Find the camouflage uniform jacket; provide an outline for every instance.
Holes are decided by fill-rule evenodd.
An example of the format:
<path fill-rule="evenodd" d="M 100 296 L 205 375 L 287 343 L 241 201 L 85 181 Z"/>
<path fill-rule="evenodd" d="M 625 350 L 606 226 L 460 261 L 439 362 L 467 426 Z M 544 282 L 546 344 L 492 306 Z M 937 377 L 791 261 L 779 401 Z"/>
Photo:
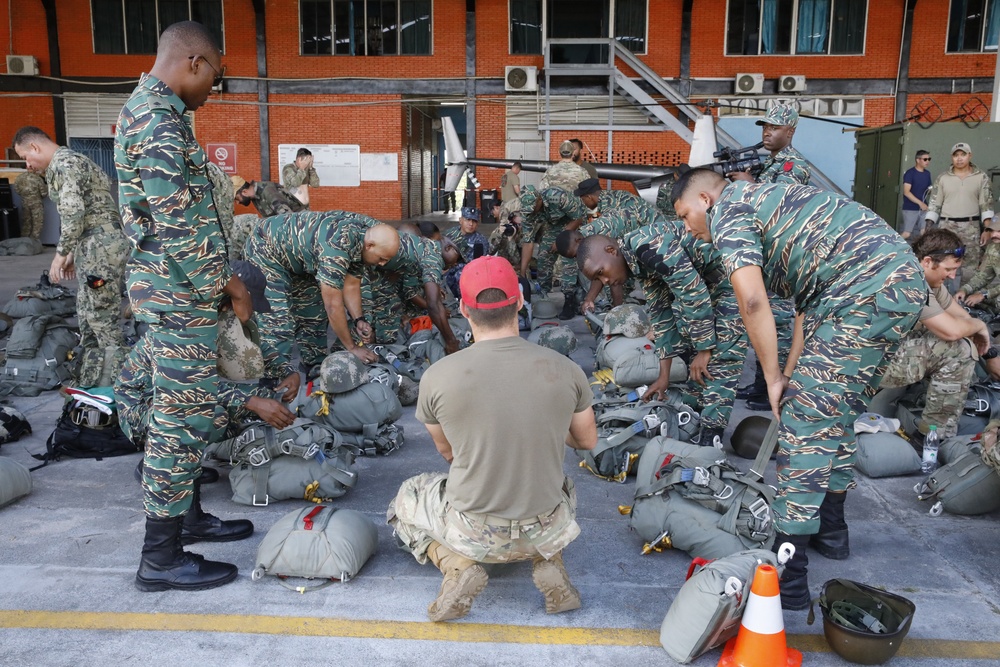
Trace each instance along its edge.
<path fill-rule="evenodd" d="M 504 223 L 499 223 L 489 237 L 489 254 L 499 256 L 508 260 L 516 270 L 520 266 L 522 235 L 519 225 L 517 231 L 511 236 L 504 235 Z"/>
<path fill-rule="evenodd" d="M 954 174 L 954 167 L 950 167 L 947 172 L 940 174 L 935 181 L 925 217 L 929 221 L 936 221 L 940 218 L 957 217 L 975 217 L 977 213 L 982 221 L 994 216 L 993 208 L 994 204 L 990 178 L 975 165 L 970 163 L 971 174 L 963 179 Z M 978 200 L 974 203 L 970 201 L 960 202 L 961 197 L 953 197 L 959 192 L 970 194 L 974 191 Z M 949 210 L 944 210 L 946 202 Z"/>
<path fill-rule="evenodd" d="M 682 332 L 686 334 L 695 350 L 699 351 L 716 348 L 715 320 L 708 288 L 696 269 L 692 259 L 693 238 L 678 224 L 666 222 L 643 227 L 624 236 L 619 243 L 624 258 L 632 276 L 642 281 L 647 300 L 646 308 L 651 317 L 658 355 L 661 359 L 675 356 L 683 346 Z M 679 303 L 675 311 L 673 304 L 675 300 Z"/>
<path fill-rule="evenodd" d="M 445 231 L 444 236 L 454 242 L 462 256 L 463 261 L 470 262 L 474 257 L 474 249 L 476 244 L 480 244 L 485 255 L 489 250 L 489 240 L 482 234 L 477 231 L 470 234 L 463 234 L 460 226 L 456 226 Z"/>
<path fill-rule="evenodd" d="M 400 245 L 397 254 L 377 270 L 398 274 L 402 297 L 407 300 L 423 294 L 423 286 L 428 283 L 441 284 L 443 279 L 444 265 L 439 244 L 431 240 L 417 237 L 410 234 L 403 233 L 399 235 Z"/>
<path fill-rule="evenodd" d="M 611 221 L 605 226 L 608 231 L 599 232 L 614 238 L 619 239 L 625 232 L 649 225 L 667 221 L 655 207 L 639 197 L 628 192 L 617 190 L 605 190 L 600 194 L 597 214 L 591 217 L 592 223 L 598 223 L 602 218 L 609 217 Z"/>
<path fill-rule="evenodd" d="M 274 216 L 261 221 L 253 233 L 265 241 L 269 252 L 268 259 L 277 263 L 293 275 L 314 275 L 319 283 L 343 290 L 345 276 L 349 274 L 360 279 L 363 275 L 364 265 L 362 257 L 365 233 L 371 227 L 378 224 L 377 220 L 361 214 L 342 211 L 306 212 Z M 254 262 L 254 257 L 246 257 L 249 261 Z"/>
<path fill-rule="evenodd" d="M 770 156 L 764 161 L 762 170 L 756 179 L 758 183 L 778 183 L 808 185 L 810 178 L 810 172 L 807 161 L 796 149 L 789 145 L 779 151 L 774 156 Z"/>
<path fill-rule="evenodd" d="M 207 172 L 207 157 L 195 138 L 182 101 L 162 82 L 150 75 L 145 75 L 123 109 L 117 125 L 115 161 L 119 182 L 119 201 L 125 233 L 134 249 L 128 264 L 128 287 L 130 299 L 137 316 L 148 321 L 148 311 L 166 311 L 189 310 L 201 304 L 218 302 L 231 275 L 226 256 L 225 241 L 214 204 Z"/>
<path fill-rule="evenodd" d="M 564 227 L 571 222 L 585 218 L 587 209 L 579 198 L 563 189 L 556 187 L 552 187 L 539 192 L 538 196 L 543 201 L 542 208 L 536 213 L 525 215 L 522 226 L 522 237 L 524 243 L 534 243 L 545 226 L 549 225 Z"/>
<path fill-rule="evenodd" d="M 61 146 L 54 154 L 44 174 L 50 197 L 56 206 L 61 218 L 61 229 L 57 252 L 64 256 L 75 250 L 80 240 L 103 226 L 107 232 L 120 233 L 121 223 L 110 188 L 110 180 L 105 172 L 88 157 Z"/>
<path fill-rule="evenodd" d="M 299 169 L 294 162 L 284 166 L 282 170 L 282 179 L 284 187 L 289 188 L 295 188 L 304 184 L 313 187 L 319 187 L 320 183 L 318 175 L 314 167 L 306 169 Z"/>
<path fill-rule="evenodd" d="M 656 201 L 655 205 L 657 210 L 668 219 L 678 218 L 671 199 L 672 190 L 676 181 L 672 180 L 668 180 L 658 187 Z"/>
<path fill-rule="evenodd" d="M 594 218 L 588 223 L 579 228 L 580 233 L 585 237 L 596 235 L 603 235 L 616 240 L 621 240 L 625 235 L 645 226 L 639 218 L 630 217 L 619 211 L 611 210 Z M 660 223 L 666 222 L 660 219 Z"/>
<path fill-rule="evenodd" d="M 294 213 L 307 210 L 306 206 L 283 186 L 273 182 L 256 182 L 255 187 L 256 198 L 251 201 L 264 218 L 285 213 Z"/>
<path fill-rule="evenodd" d="M 590 174 L 583 168 L 570 160 L 561 160 L 546 170 L 538 186 L 539 191 L 552 187 L 559 187 L 571 194 L 583 180 L 590 178 Z"/>
<path fill-rule="evenodd" d="M 220 167 L 211 161 L 207 165 L 209 179 L 212 185 L 212 195 L 219 223 L 222 228 L 228 247 L 228 256 L 231 261 L 240 258 L 234 254 L 242 250 L 242 245 L 238 240 L 240 236 L 234 228 L 234 187 L 232 181 Z M 241 240 L 245 241 L 247 236 L 243 235 Z"/>
<path fill-rule="evenodd" d="M 967 295 L 986 290 L 986 299 L 993 301 L 1000 297 L 1000 242 L 990 242 L 986 247 L 982 260 L 976 273 L 961 288 Z"/>
<path fill-rule="evenodd" d="M 908 279 L 923 276 L 923 271 L 906 242 L 871 210 L 844 196 L 807 186 L 737 182 L 727 185 L 708 214 L 708 224 L 713 244 L 720 252 L 727 277 L 743 266 L 761 266 L 766 287 L 782 298 L 794 299 L 796 313 L 807 313 L 806 336 L 828 316 L 845 307 L 854 307 L 860 298 L 873 296 L 891 282 L 904 281 L 903 297 L 896 303 L 878 303 L 881 312 L 917 313 L 926 301 L 926 281 Z M 896 339 L 906 332 L 894 331 Z"/>

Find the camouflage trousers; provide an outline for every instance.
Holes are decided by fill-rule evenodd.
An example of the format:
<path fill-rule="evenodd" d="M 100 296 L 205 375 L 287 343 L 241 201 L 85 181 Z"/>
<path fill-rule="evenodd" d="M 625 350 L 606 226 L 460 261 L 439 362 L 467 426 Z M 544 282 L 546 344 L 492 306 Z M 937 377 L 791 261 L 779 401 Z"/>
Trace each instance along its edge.
<path fill-rule="evenodd" d="M 121 309 L 124 287 L 124 266 L 129 251 L 123 234 L 117 229 L 100 228 L 81 239 L 74 251 L 74 260 L 78 282 L 77 307 L 82 353 L 75 380 L 80 387 L 110 386 L 121 369 L 127 352 L 121 325 Z M 104 279 L 99 288 L 88 285 L 90 277 Z"/>
<path fill-rule="evenodd" d="M 549 559 L 560 552 L 581 533 L 575 520 L 576 496 L 573 481 L 566 477 L 562 491 L 563 499 L 550 513 L 517 521 L 459 511 L 451 507 L 445 497 L 447 475 L 443 473 L 425 473 L 405 480 L 387 509 L 387 523 L 393 527 L 401 549 L 412 554 L 419 563 L 427 564 L 427 549 L 435 541 L 458 554 L 480 563 L 503 563 L 534 559 L 539 556 Z"/>
<path fill-rule="evenodd" d="M 906 337 L 886 369 L 881 385 L 886 388 L 896 388 L 919 382 L 930 377 L 922 419 L 929 425 L 936 425 L 941 438 L 948 438 L 956 435 L 964 404 L 971 384 L 975 376 L 975 367 L 978 356 L 969 340 L 945 341 L 929 332 Z"/>
<path fill-rule="evenodd" d="M 853 424 L 858 414 L 864 411 L 878 387 L 887 364 L 902 338 L 916 323 L 920 311 L 902 312 L 882 309 L 879 304 L 906 301 L 913 294 L 926 293 L 917 281 L 924 279 L 914 271 L 903 285 L 887 283 L 878 296 L 865 297 L 832 313 L 823 314 L 810 323 L 807 313 L 804 346 L 782 401 L 777 459 L 778 489 L 774 506 L 776 529 L 785 534 L 815 534 L 819 529 L 819 508 L 827 492 L 839 492 L 854 488 L 853 468 L 856 460 L 856 445 Z"/>
<path fill-rule="evenodd" d="M 329 323 L 318 282 L 312 274 L 294 274 L 279 261 L 272 259 L 272 254 L 268 252 L 268 245 L 273 241 L 264 239 L 256 234 L 251 234 L 245 249 L 245 258 L 260 269 L 266 278 L 265 295 L 271 307 L 271 312 L 256 314 L 262 341 L 269 342 L 285 359 L 293 359 L 292 347 L 297 344 L 302 363 L 308 368 L 321 363 L 327 354 L 327 335 Z"/>
<path fill-rule="evenodd" d="M 707 369 L 713 379 L 705 381 L 704 387 L 693 382 L 688 382 L 691 392 L 701 407 L 701 422 L 704 429 L 725 429 L 730 419 L 737 389 L 749 347 L 748 337 L 734 294 L 730 293 L 717 300 L 713 298 L 715 320 L 716 346 L 712 353 Z"/>
<path fill-rule="evenodd" d="M 982 249 L 980 242 L 979 221 L 955 222 L 942 217 L 937 224 L 938 228 L 951 231 L 958 235 L 965 248 L 965 254 L 962 266 L 957 273 L 956 279 L 952 282 L 956 286 L 948 291 L 954 293 L 959 286 L 969 281 L 977 271 L 982 255 Z"/>
<path fill-rule="evenodd" d="M 374 331 L 376 344 L 395 344 L 401 340 L 402 322 L 408 311 L 406 305 L 413 296 L 420 295 L 418 291 L 411 290 L 404 286 L 398 274 L 366 265 L 362 281 L 361 289 L 362 299 L 362 309 Z"/>
<path fill-rule="evenodd" d="M 543 294 L 551 293 L 553 286 L 554 278 L 558 276 L 560 284 L 560 291 L 565 295 L 575 294 L 579 270 L 575 260 L 558 256 L 553 247 L 556 237 L 563 229 L 550 225 L 545 225 L 538 236 L 538 246 L 536 256 L 536 267 L 539 281 Z"/>
<path fill-rule="evenodd" d="M 122 401 L 125 413 L 132 409 L 134 386 L 150 377 L 151 394 L 143 471 L 144 506 L 147 516 L 163 518 L 180 516 L 190 510 L 194 480 L 200 475 L 202 455 L 207 444 L 218 439 L 227 421 L 226 410 L 218 404 L 218 391 L 216 339 L 218 315 L 216 309 L 206 304 L 197 310 L 160 313 L 159 322 L 151 322 L 147 332 L 131 352 L 116 389 L 116 401 Z"/>
<path fill-rule="evenodd" d="M 120 425 L 126 436 L 137 445 L 146 442 L 148 432 L 153 398 L 153 389 L 151 347 L 143 336 L 133 349 L 133 353 L 128 357 L 114 386 L 114 390 Z M 219 377 L 217 401 L 227 412 L 225 428 L 258 417 L 246 405 L 251 396 L 271 397 L 273 390 L 265 383 L 238 383 Z M 218 424 L 220 430 L 225 426 Z"/>
<path fill-rule="evenodd" d="M 21 217 L 20 224 L 22 237 L 27 237 L 39 240 L 43 230 L 44 220 L 44 214 L 43 199 L 36 196 L 30 196 L 26 197 L 22 195 Z"/>

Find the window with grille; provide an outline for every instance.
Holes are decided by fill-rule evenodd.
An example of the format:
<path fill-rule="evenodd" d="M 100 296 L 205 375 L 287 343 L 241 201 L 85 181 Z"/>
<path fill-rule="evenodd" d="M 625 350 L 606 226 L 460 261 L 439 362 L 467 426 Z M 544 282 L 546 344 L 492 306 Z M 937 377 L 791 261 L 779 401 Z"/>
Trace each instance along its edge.
<path fill-rule="evenodd" d="M 726 55 L 757 55 L 862 54 L 864 50 L 868 0 L 729 0 L 727 10 Z"/>
<path fill-rule="evenodd" d="M 224 52 L 224 37 L 222 0 L 91 0 L 94 54 L 155 54 L 158 43 L 158 37 L 164 29 L 175 23 L 183 21 L 195 21 L 205 26 L 215 37 L 220 47 Z"/>
<path fill-rule="evenodd" d="M 306 55 L 430 55 L 432 51 L 432 0 L 300 0 L 300 20 L 301 54 Z"/>
<path fill-rule="evenodd" d="M 998 37 L 1000 37 L 1000 0 L 951 0 L 947 38 L 947 52 L 973 52 L 996 51 L 998 47 Z"/>

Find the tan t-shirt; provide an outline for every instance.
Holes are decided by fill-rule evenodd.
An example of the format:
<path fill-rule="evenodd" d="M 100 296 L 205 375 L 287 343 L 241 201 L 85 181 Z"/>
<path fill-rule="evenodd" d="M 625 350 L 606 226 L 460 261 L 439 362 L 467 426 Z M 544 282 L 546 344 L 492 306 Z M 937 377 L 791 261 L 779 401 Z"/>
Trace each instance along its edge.
<path fill-rule="evenodd" d="M 924 326 L 921 322 L 944 313 L 951 304 L 953 300 L 944 282 L 938 288 L 930 289 L 928 293 L 928 300 L 920 312 L 918 324 L 914 328 L 914 332 L 922 332 L 926 330 Z"/>
<path fill-rule="evenodd" d="M 446 487 L 446 499 L 456 510 L 519 520 L 548 514 L 560 503 L 564 474 L 565 441 L 573 414 L 587 409 L 592 403 L 592 393 L 581 367 L 566 357 L 515 336 L 494 340 L 482 341 L 434 363 L 421 378 L 416 418 L 425 424 L 440 424 L 455 454 Z"/>
<path fill-rule="evenodd" d="M 520 185 L 520 181 L 519 174 L 514 173 L 512 170 L 508 170 L 502 175 L 501 186 L 501 201 L 505 202 L 513 200 L 519 196 L 516 190 Z"/>

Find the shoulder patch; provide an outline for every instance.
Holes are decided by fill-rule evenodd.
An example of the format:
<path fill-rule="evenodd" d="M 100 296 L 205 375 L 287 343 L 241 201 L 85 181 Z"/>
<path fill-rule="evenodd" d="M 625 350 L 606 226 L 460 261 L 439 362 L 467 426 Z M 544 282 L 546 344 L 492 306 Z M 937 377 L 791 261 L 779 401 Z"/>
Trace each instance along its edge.
<path fill-rule="evenodd" d="M 784 172 L 790 172 L 793 170 L 794 166 L 792 162 L 785 162 L 783 168 Z"/>

